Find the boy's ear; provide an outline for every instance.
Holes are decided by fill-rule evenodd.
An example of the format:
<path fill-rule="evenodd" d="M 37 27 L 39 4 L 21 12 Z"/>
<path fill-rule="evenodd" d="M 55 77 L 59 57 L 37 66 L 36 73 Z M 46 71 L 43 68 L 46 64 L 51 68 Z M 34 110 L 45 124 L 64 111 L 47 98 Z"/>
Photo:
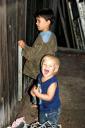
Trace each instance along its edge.
<path fill-rule="evenodd" d="M 48 24 L 51 24 L 51 22 L 52 21 L 48 20 Z"/>
<path fill-rule="evenodd" d="M 54 73 L 57 73 L 59 68 L 59 65 L 55 65 Z"/>

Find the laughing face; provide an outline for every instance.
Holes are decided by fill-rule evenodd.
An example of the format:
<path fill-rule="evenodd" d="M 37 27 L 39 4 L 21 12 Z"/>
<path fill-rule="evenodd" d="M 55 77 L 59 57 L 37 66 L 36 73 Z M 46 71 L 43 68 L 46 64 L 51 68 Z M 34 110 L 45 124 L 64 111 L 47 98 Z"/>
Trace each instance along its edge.
<path fill-rule="evenodd" d="M 56 73 L 54 72 L 58 70 L 57 65 L 55 61 L 56 60 L 49 57 L 44 57 L 43 61 L 41 65 L 41 69 L 42 71 L 43 77 L 48 78 L 50 78 Z"/>

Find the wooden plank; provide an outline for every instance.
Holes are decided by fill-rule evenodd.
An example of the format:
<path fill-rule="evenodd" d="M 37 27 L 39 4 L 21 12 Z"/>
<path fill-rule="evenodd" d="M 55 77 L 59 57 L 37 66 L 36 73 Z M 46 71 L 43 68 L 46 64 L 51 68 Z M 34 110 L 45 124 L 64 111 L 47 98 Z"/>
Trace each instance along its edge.
<path fill-rule="evenodd" d="M 17 2 L 17 4 L 15 0 L 1 0 L 0 3 L 0 103 L 1 107 L 0 108 L 2 108 L 0 112 L 4 116 L 1 121 L 4 125 L 5 126 L 9 121 L 15 117 L 16 113 L 16 105 L 18 101 L 17 99 L 18 93 L 18 49 L 17 45 L 18 46 L 17 42 L 19 38 L 19 35 L 25 39 L 26 29 L 25 30 L 26 20 L 26 9 L 25 11 L 26 4 L 24 0 L 19 1 L 19 0 Z M 20 19 L 16 18 L 20 16 L 21 16 Z M 2 97 L 4 102 L 2 104 Z M 19 10 L 20 8 L 21 10 L 21 11 Z M 4 111 L 2 110 L 3 108 L 4 110 Z M 18 6 L 19 4 L 19 8 Z M 23 6 L 24 4 L 24 8 Z"/>
<path fill-rule="evenodd" d="M 0 128 L 4 125 L 5 118 L 4 107 L 4 98 L 2 96 L 0 104 Z"/>
<path fill-rule="evenodd" d="M 8 119 L 7 116 L 8 110 L 7 112 L 7 107 L 5 105 L 5 101 L 7 104 L 8 95 L 8 91 L 7 93 L 9 81 L 8 80 L 8 56 L 6 55 L 8 55 L 7 51 L 8 53 L 7 48 L 7 38 L 6 34 L 7 36 L 6 27 L 6 0 L 2 0 L 4 1 L 0 1 L 0 23 L 1 27 L 0 30 L 1 28 L 0 32 L 0 36 L 1 40 L 0 43 L 1 49 L 0 50 L 1 54 L 0 52 L 1 56 L 1 63 L 0 61 L 1 65 L 0 68 L 1 66 L 1 74 L 0 72 L 1 76 L 1 89 L 2 87 L 1 92 L 2 90 L 1 95 L 1 99 L 3 99 L 4 103 L 3 101 L 1 107 L 2 117 L 3 115 L 2 120 L 4 126 L 6 124 Z"/>
<path fill-rule="evenodd" d="M 23 93 L 22 88 L 23 90 L 22 85 L 22 57 L 21 52 L 22 54 L 22 48 L 18 47 L 18 100 L 21 101 L 22 97 L 22 91 Z"/>
<path fill-rule="evenodd" d="M 67 45 L 68 49 L 70 47 L 70 43 L 68 37 L 66 26 L 62 13 L 60 2 L 60 0 L 58 2 L 58 8 L 60 16 L 60 18 L 61 20 L 64 33 Z"/>
<path fill-rule="evenodd" d="M 69 53 L 71 54 L 72 53 L 85 54 L 85 51 L 79 49 L 69 48 L 62 47 L 58 47 L 58 51 L 60 52 Z"/>
<path fill-rule="evenodd" d="M 17 29 L 18 27 L 17 32 L 18 32 L 17 35 L 18 40 L 22 39 L 26 41 L 26 17 L 27 13 L 26 15 L 27 7 L 27 0 L 22 0 L 18 2 L 17 3 L 17 16 L 18 14 L 17 21 Z M 18 100 L 20 101 L 23 95 L 24 84 L 23 86 L 22 81 L 22 76 L 23 78 L 22 74 L 23 76 L 22 71 L 22 65 L 23 67 L 22 59 L 21 50 L 22 49 L 18 48 Z"/>

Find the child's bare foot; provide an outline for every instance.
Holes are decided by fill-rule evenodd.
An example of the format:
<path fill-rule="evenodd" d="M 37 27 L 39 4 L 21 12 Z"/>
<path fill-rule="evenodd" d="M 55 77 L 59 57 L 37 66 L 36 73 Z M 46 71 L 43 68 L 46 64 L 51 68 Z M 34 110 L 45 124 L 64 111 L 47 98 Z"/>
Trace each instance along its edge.
<path fill-rule="evenodd" d="M 38 116 L 36 119 L 35 117 L 35 121 L 38 122 Z"/>
<path fill-rule="evenodd" d="M 33 108 L 37 108 L 38 106 L 36 104 L 32 104 L 31 108 L 32 107 Z"/>

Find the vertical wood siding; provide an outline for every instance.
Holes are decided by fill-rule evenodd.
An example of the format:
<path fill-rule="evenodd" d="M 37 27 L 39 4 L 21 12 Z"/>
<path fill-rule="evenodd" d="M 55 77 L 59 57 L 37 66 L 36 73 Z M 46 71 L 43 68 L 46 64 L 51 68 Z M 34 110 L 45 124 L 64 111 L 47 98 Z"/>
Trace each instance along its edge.
<path fill-rule="evenodd" d="M 18 46 L 17 41 L 21 38 L 23 38 L 25 41 L 25 33 L 26 17 L 25 19 L 26 13 L 26 0 L 0 0 L 0 128 L 3 126 L 4 127 L 12 120 L 15 118 L 16 114 L 16 105 L 18 101 L 18 65 Z"/>

